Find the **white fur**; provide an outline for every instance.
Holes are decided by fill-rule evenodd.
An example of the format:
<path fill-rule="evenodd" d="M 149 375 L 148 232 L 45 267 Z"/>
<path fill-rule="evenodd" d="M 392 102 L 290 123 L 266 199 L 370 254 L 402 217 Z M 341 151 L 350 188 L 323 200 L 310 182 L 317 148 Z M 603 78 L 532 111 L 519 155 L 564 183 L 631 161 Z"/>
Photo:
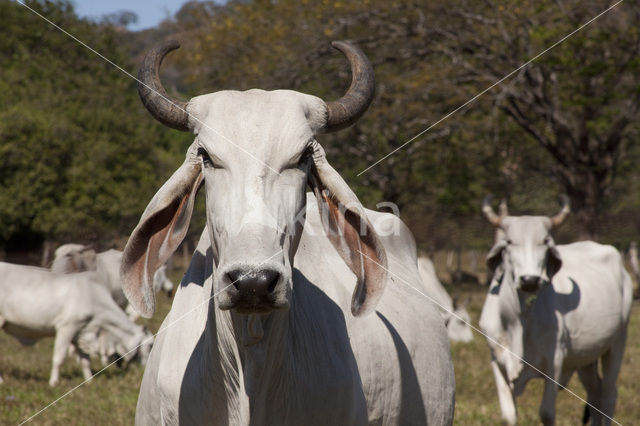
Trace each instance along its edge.
<path fill-rule="evenodd" d="M 93 281 L 93 274 L 85 272 L 81 273 L 57 274 L 45 269 L 0 262 L 0 323 L 4 331 L 19 339 L 24 344 L 31 344 L 43 337 L 55 336 L 51 374 L 49 383 L 52 387 L 59 382 L 59 368 L 72 347 L 79 354 L 85 379 L 91 377 L 89 355 L 110 356 L 108 348 L 90 337 L 101 335 L 118 347 L 122 355 L 134 349 L 148 337 L 142 327 L 132 322 L 116 304 L 104 288 Z M 140 353 L 143 357 L 147 354 L 153 340 L 149 340 L 143 346 Z M 128 358 L 133 357 L 139 351 L 133 351 Z"/>
<path fill-rule="evenodd" d="M 425 293 L 429 296 L 433 298 L 433 302 L 437 305 L 447 327 L 447 330 L 450 340 L 456 342 L 469 342 L 474 339 L 470 325 L 470 316 L 464 306 L 454 306 L 453 300 L 439 280 L 435 272 L 435 269 L 430 259 L 426 257 L 420 257 L 418 260 L 418 269 L 422 281 L 424 285 Z"/>
<path fill-rule="evenodd" d="M 555 420 L 555 401 L 558 388 L 556 381 L 565 386 L 575 370 L 586 388 L 588 402 L 604 412 L 606 416 L 613 417 L 617 393 L 616 384 L 624 350 L 632 299 L 631 280 L 624 268 L 621 257 L 615 248 L 588 241 L 556 246 L 562 262 L 562 268 L 552 277 L 543 272 L 545 256 L 549 246 L 553 245 L 548 234 L 550 223 L 548 218 L 527 216 L 519 217 L 507 216 L 502 221 L 504 240 L 510 242 L 503 253 L 502 263 L 496 270 L 481 314 L 480 327 L 487 336 L 492 355 L 491 363 L 497 387 L 503 422 L 512 425 L 516 423 L 515 397 L 521 394 L 530 379 L 542 375 L 522 362 L 521 357 L 553 380 L 545 379 L 544 393 L 540 409 L 540 418 L 544 424 L 553 424 Z M 536 293 L 523 292 L 518 283 L 521 275 L 537 274 L 552 283 L 543 285 Z M 592 424 L 611 424 L 609 420 L 594 410 L 590 410 Z M 601 363 L 602 377 L 598 375 L 598 363 Z"/>
<path fill-rule="evenodd" d="M 189 188 L 192 183 L 196 148 L 205 149 L 215 165 L 202 167 L 208 221 L 190 267 L 176 293 L 174 302 L 152 351 L 141 387 L 135 422 L 140 425 L 173 424 L 247 425 L 272 424 L 304 425 L 417 424 L 452 424 L 455 386 L 449 344 L 442 319 L 433 305 L 421 298 L 399 278 L 414 286 L 421 286 L 416 264 L 415 244 L 409 232 L 381 237 L 380 258 L 385 256 L 390 273 L 383 282 L 386 288 L 373 312 L 355 317 L 352 313 L 352 292 L 358 280 L 341 255 L 353 253 L 345 241 L 332 243 L 323 230 L 315 196 L 305 194 L 311 166 L 315 168 L 329 191 L 359 217 L 375 223 L 381 214 L 365 210 L 350 189 L 330 165 L 314 136 L 326 122 L 326 106 L 321 99 L 295 92 L 250 90 L 246 92 L 225 91 L 193 98 L 186 109 L 205 124 L 191 120 L 196 137 L 183 166 L 156 195 L 145 212 L 141 223 L 176 198 L 171 188 Z M 231 267 L 268 267 L 282 274 L 275 291 L 279 307 L 264 314 L 236 312 L 224 288 L 224 279 Z M 142 310 L 154 305 L 145 303 L 149 289 L 132 280 L 126 291 Z M 313 163 L 297 164 L 297 157 L 309 146 L 313 149 Z M 139 225 L 131 238 L 146 238 Z M 123 273 L 128 284 L 129 271 L 124 261 Z M 296 221 L 306 212 L 306 221 Z"/>

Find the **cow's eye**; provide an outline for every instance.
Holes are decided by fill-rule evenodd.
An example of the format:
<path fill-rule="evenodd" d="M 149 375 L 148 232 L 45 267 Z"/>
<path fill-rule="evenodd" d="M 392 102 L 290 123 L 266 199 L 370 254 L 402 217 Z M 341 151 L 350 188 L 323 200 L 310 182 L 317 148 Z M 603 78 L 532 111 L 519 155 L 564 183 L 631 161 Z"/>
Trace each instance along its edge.
<path fill-rule="evenodd" d="M 209 155 L 205 149 L 203 148 L 198 148 L 198 152 L 197 153 L 200 158 L 201 158 L 202 162 L 205 167 L 209 167 L 213 166 L 213 163 Z"/>

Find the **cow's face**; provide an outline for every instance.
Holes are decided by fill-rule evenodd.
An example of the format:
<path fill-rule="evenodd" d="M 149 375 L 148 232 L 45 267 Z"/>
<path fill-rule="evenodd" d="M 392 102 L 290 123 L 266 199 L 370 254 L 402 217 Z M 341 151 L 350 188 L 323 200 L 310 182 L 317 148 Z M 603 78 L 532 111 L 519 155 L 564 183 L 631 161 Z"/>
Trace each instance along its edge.
<path fill-rule="evenodd" d="M 289 307 L 292 290 L 292 264 L 304 223 L 307 184 L 314 190 L 321 212 L 326 212 L 322 225 L 332 232 L 327 236 L 357 278 L 352 303 L 352 312 L 357 315 L 372 310 L 381 295 L 384 283 L 386 258 L 384 250 L 359 201 L 335 170 L 328 164 L 323 150 L 315 139 L 316 132 L 337 130 L 354 122 L 366 109 L 373 95 L 373 77 L 371 67 L 363 53 L 353 46 L 343 43 L 333 44 L 351 60 L 353 83 L 342 99 L 327 103 L 316 97 L 286 90 L 271 91 L 251 90 L 246 92 L 224 91 L 196 97 L 186 104 L 168 103 L 157 76 L 157 69 L 164 55 L 177 46 L 170 42 L 153 50 L 147 55 L 139 76 L 146 85 L 138 87 L 144 104 L 158 120 L 172 127 L 193 132 L 196 136 L 183 164 L 157 193 L 148 206 L 125 248 L 122 266 L 125 293 L 133 306 L 145 317 L 153 312 L 155 300 L 148 284 L 150 275 L 173 253 L 186 234 L 196 194 L 201 185 L 205 188 L 208 232 L 212 247 L 214 272 L 212 291 L 218 298 L 218 306 L 224 310 L 233 309 L 240 313 L 264 313 Z"/>
<path fill-rule="evenodd" d="M 258 312 L 287 308 L 291 294 L 292 263 L 304 223 L 306 191 L 314 155 L 322 155 L 314 134 L 325 125 L 325 104 L 321 99 L 291 91 L 267 91 L 252 90 L 245 92 L 220 92 L 191 99 L 189 112 L 200 119 L 194 126 L 196 137 L 192 151 L 202 168 L 206 198 L 207 223 L 216 269 L 214 281 L 220 308 L 225 309 L 233 308 L 241 312 Z"/>
<path fill-rule="evenodd" d="M 493 269 L 499 264 L 503 266 L 505 273 L 510 274 L 515 287 L 525 292 L 536 292 L 544 285 L 550 283 L 551 279 L 561 266 L 561 260 L 552 238 L 549 233 L 551 222 L 549 218 L 540 216 L 523 216 L 519 217 L 507 216 L 501 220 L 501 228 L 504 232 L 503 239 L 493 247 L 488 257 L 489 266 Z"/>

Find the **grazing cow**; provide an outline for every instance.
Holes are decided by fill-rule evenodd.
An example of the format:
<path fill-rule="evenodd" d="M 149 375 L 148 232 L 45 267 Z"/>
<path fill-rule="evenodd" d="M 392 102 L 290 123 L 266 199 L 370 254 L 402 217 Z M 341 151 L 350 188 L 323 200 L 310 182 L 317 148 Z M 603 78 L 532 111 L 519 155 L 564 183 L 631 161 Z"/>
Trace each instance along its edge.
<path fill-rule="evenodd" d="M 412 254 L 402 236 L 382 238 L 380 219 L 402 225 L 393 215 L 367 211 L 328 161 L 314 135 L 343 128 L 355 122 L 369 106 L 374 90 L 373 71 L 362 51 L 344 41 L 332 44 L 350 60 L 353 76 L 352 85 L 340 100 L 327 103 L 316 97 L 288 90 L 223 91 L 196 97 L 187 102 L 169 101 L 158 77 L 158 68 L 165 54 L 179 47 L 178 42 L 166 42 L 148 52 L 139 74 L 141 99 L 153 116 L 166 125 L 196 134 L 185 161 L 152 199 L 125 247 L 122 266 L 125 293 L 134 308 L 146 317 L 154 313 L 153 272 L 175 251 L 187 231 L 198 187 L 205 186 L 207 224 L 185 275 L 150 356 L 142 382 L 136 416 L 136 424 L 291 424 L 448 424 L 452 423 L 455 384 L 446 330 L 437 309 L 407 286 L 421 287 L 414 245 Z M 308 184 L 314 194 L 304 194 Z"/>
<path fill-rule="evenodd" d="M 143 335 L 137 335 L 135 339 L 141 342 L 137 344 L 133 342 L 133 349 L 130 348 L 132 344 L 127 344 L 125 339 L 112 333 L 107 329 L 103 327 L 88 327 L 79 334 L 76 344 L 70 347 L 70 353 L 76 353 L 76 347 L 82 352 L 92 357 L 96 357 L 100 359 L 103 366 L 106 366 L 115 359 L 119 365 L 127 365 L 134 360 L 138 360 L 144 367 L 148 358 L 153 340 L 153 334 L 143 326 Z"/>
<path fill-rule="evenodd" d="M 122 283 L 120 275 L 120 269 L 122 257 L 122 251 L 111 249 L 97 254 L 90 247 L 79 244 L 65 244 L 56 249 L 55 256 L 51 269 L 54 272 L 67 273 L 72 272 L 95 271 L 97 275 L 93 279 L 108 289 L 116 303 L 125 310 L 132 320 L 137 319 L 138 315 L 129 305 L 122 289 Z M 161 265 L 155 273 L 153 283 L 154 292 L 163 291 L 170 295 L 174 286 L 167 276 L 166 265 Z"/>
<path fill-rule="evenodd" d="M 459 303 L 455 303 L 437 277 L 432 261 L 426 257 L 421 257 L 417 260 L 419 274 L 426 290 L 426 294 L 433 298 L 440 311 L 446 325 L 449 338 L 452 341 L 469 342 L 473 340 L 473 335 L 470 325 L 470 317 L 464 304 Z"/>
<path fill-rule="evenodd" d="M 152 340 L 142 326 L 133 323 L 115 303 L 105 288 L 93 281 L 93 274 L 87 272 L 63 274 L 54 273 L 46 269 L 0 262 L 0 327 L 6 332 L 14 336 L 24 345 L 31 345 L 41 338 L 55 336 L 51 373 L 49 383 L 52 387 L 59 381 L 59 369 L 71 348 L 79 355 L 85 380 L 91 377 L 90 362 L 90 355 L 112 355 L 102 343 L 92 343 L 92 336 L 103 336 L 103 341 L 113 345 L 123 355 L 127 352 L 127 360 L 139 354 L 144 364 L 150 350 Z"/>
<path fill-rule="evenodd" d="M 487 261 L 489 268 L 495 271 L 481 315 L 480 326 L 487 336 L 492 356 L 492 363 L 503 421 L 511 426 L 516 423 L 515 397 L 522 393 L 527 382 L 533 377 L 545 377 L 544 391 L 539 413 L 543 424 L 555 424 L 555 401 L 559 383 L 564 387 L 576 370 L 587 392 L 588 405 L 585 409 L 585 421 L 591 416 L 593 424 L 609 424 L 614 412 L 617 392 L 616 383 L 624 351 L 632 299 L 631 279 L 624 268 L 622 256 L 615 248 L 589 241 L 556 246 L 549 232 L 563 221 L 569 212 L 568 201 L 565 195 L 563 210 L 555 217 L 533 216 L 508 216 L 501 218 L 494 213 L 486 199 L 482 209 L 490 222 L 504 231 L 504 238 L 497 242 L 488 254 Z M 599 362 L 602 376 L 598 373 Z"/>

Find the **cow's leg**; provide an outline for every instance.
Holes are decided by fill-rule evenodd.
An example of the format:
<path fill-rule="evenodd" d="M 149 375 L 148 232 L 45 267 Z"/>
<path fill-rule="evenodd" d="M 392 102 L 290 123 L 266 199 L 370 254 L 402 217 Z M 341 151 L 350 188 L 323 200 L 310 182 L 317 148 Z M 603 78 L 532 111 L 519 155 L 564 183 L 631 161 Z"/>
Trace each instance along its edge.
<path fill-rule="evenodd" d="M 605 353 L 601 359 L 602 363 L 602 373 L 601 409 L 604 414 L 603 424 L 610 425 L 613 417 L 617 398 L 617 380 L 621 366 L 626 342 L 626 328 L 618 337 L 609 350 Z"/>
<path fill-rule="evenodd" d="M 87 380 L 91 379 L 93 375 L 90 366 L 90 356 L 78 348 L 76 350 L 81 367 L 84 379 Z"/>
<path fill-rule="evenodd" d="M 542 402 L 539 409 L 539 414 L 541 421 L 544 425 L 555 425 L 555 407 L 558 390 L 558 385 L 561 375 L 563 375 L 562 366 L 564 353 L 561 351 L 556 351 L 553 357 L 553 368 L 546 374 L 550 377 L 544 379 L 544 388 Z M 568 372 L 564 372 L 564 374 L 571 374 Z"/>
<path fill-rule="evenodd" d="M 555 404 L 558 390 L 558 386 L 555 381 L 550 380 L 545 378 L 543 396 L 541 406 L 540 404 L 539 414 L 542 424 L 546 426 L 555 424 Z"/>
<path fill-rule="evenodd" d="M 59 380 L 59 369 L 67 355 L 69 348 L 74 337 L 78 331 L 78 327 L 71 325 L 67 325 L 59 328 L 56 332 L 54 343 L 52 362 L 52 368 L 49 383 L 50 386 L 55 386 Z"/>
<path fill-rule="evenodd" d="M 503 424 L 511 426 L 516 425 L 516 409 L 515 400 L 511 389 L 500 369 L 496 361 L 492 359 L 491 364 L 497 389 L 501 413 L 501 417 Z"/>
<path fill-rule="evenodd" d="M 602 415 L 591 407 L 594 407 L 601 411 L 601 380 L 598 373 L 597 361 L 578 370 L 578 373 L 580 380 L 585 388 L 587 395 L 587 400 L 588 404 L 585 408 L 588 412 L 588 416 L 586 412 L 582 423 L 586 424 L 586 422 L 590 417 L 591 425 L 602 425 Z"/>

